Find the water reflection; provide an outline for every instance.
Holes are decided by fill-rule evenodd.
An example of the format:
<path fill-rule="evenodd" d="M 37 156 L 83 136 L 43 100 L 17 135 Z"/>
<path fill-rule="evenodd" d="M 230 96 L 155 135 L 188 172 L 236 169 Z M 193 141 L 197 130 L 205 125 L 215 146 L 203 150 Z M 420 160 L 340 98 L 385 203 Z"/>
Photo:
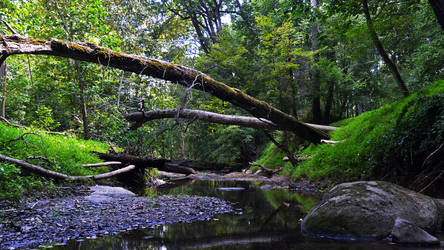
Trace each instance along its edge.
<path fill-rule="evenodd" d="M 164 225 L 159 225 L 154 228 L 139 229 L 121 233 L 119 235 L 80 242 L 72 241 L 59 249 L 197 249 L 201 248 L 212 249 L 402 249 L 398 246 L 394 246 L 383 242 L 371 242 L 345 243 L 308 239 L 300 233 L 300 222 L 303 217 L 317 202 L 318 198 L 311 194 L 303 193 L 291 193 L 285 189 L 276 189 L 268 190 L 260 188 L 259 184 L 248 182 L 224 182 L 196 181 L 190 182 L 184 181 L 162 189 L 141 191 L 148 196 L 167 194 L 182 194 L 219 197 L 233 203 L 236 209 L 234 213 L 218 215 L 210 220 L 191 223 L 179 223 Z M 406 248 L 411 250 L 416 248 Z"/>

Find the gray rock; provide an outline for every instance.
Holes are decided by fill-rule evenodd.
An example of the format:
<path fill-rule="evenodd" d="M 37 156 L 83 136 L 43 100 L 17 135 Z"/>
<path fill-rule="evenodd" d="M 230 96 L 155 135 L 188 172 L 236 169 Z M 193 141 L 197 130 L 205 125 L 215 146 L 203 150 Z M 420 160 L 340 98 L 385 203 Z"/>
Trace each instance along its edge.
<path fill-rule="evenodd" d="M 91 185 L 90 190 L 94 192 L 84 198 L 87 200 L 97 203 L 106 202 L 121 198 L 127 198 L 136 196 L 134 193 L 121 187 L 102 186 L 96 185 L 97 186 L 92 186 Z"/>
<path fill-rule="evenodd" d="M 401 218 L 397 218 L 394 226 L 392 232 L 392 241 L 396 243 L 407 244 L 435 245 L 439 245 L 440 243 L 439 239 L 431 235 L 425 231 L 409 221 Z"/>
<path fill-rule="evenodd" d="M 323 235 L 339 237 L 350 237 L 380 239 L 387 237 L 391 232 L 395 223 L 396 218 L 406 218 L 414 224 L 423 229 L 431 233 L 436 231 L 442 226 L 442 218 L 440 214 L 440 209 L 433 198 L 423 195 L 387 182 L 378 181 L 343 183 L 332 188 L 329 192 L 324 195 L 323 199 L 304 219 L 301 227 L 304 232 L 315 235 Z"/>

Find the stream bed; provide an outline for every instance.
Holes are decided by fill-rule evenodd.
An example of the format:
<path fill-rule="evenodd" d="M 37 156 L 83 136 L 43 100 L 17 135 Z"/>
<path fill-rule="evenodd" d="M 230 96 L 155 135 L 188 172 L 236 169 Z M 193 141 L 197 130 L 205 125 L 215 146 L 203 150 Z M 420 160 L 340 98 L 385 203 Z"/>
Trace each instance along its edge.
<path fill-rule="evenodd" d="M 117 235 L 79 241 L 74 240 L 68 241 L 64 246 L 51 246 L 58 249 L 211 249 L 339 249 L 437 249 L 441 249 L 438 247 L 430 248 L 394 245 L 387 241 L 353 242 L 343 242 L 310 238 L 303 235 L 300 231 L 300 224 L 302 219 L 319 200 L 320 195 L 308 192 L 291 192 L 287 189 L 266 185 L 256 182 L 201 181 L 194 180 L 164 188 L 154 189 L 149 188 L 140 191 L 144 196 L 171 195 L 195 195 L 216 197 L 231 202 L 234 206 L 234 212 L 217 215 L 209 220 L 189 223 L 184 222 L 178 223 L 158 225 L 152 228 L 137 229 L 121 233 Z M 439 235 L 440 240 L 444 239 L 443 235 Z"/>

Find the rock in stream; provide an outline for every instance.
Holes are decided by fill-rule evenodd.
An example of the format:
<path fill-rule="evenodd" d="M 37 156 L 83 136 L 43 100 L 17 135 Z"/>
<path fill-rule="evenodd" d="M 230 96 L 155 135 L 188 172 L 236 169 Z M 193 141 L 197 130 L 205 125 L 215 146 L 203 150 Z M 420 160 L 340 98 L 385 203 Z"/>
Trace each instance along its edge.
<path fill-rule="evenodd" d="M 442 201 L 415 192 L 387 182 L 379 181 L 360 181 L 337 185 L 324 195 L 323 199 L 304 219 L 302 223 L 302 230 L 309 235 L 341 239 L 357 238 L 362 239 L 382 239 L 387 237 L 391 234 L 396 234 L 395 241 L 403 243 L 432 244 L 439 244 L 436 238 L 430 235 L 442 229 L 444 216 Z M 417 240 L 405 239 L 413 235 L 418 236 Z M 409 226 L 400 231 L 400 224 Z"/>

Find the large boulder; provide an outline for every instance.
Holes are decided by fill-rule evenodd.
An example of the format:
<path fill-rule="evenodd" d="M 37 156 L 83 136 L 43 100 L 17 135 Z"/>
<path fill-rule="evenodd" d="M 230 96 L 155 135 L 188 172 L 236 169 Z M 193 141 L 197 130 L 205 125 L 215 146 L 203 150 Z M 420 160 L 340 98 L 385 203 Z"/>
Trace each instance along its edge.
<path fill-rule="evenodd" d="M 306 233 L 314 236 L 333 237 L 342 238 L 381 239 L 386 237 L 392 232 L 397 218 L 404 219 L 429 233 L 433 233 L 441 229 L 443 220 L 443 205 L 440 201 L 390 183 L 381 181 L 360 181 L 358 182 L 344 183 L 334 187 L 328 192 L 324 196 L 322 200 L 304 219 L 302 223 L 302 230 Z"/>

